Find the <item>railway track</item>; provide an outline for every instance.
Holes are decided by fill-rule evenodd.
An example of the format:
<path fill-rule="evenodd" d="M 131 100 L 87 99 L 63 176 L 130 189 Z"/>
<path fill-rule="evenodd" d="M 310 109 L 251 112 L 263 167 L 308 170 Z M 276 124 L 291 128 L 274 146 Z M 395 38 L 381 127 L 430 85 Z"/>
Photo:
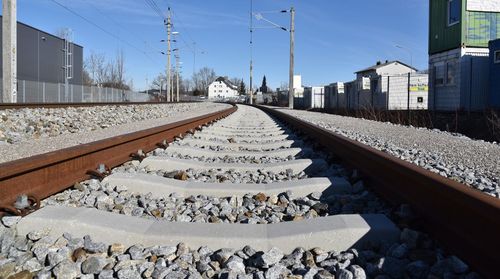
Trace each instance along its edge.
<path fill-rule="evenodd" d="M 498 241 L 491 241 L 487 250 L 481 243 L 473 244 L 473 238 L 482 233 L 489 236 L 499 232 L 495 215 L 483 215 L 487 220 L 474 220 L 475 229 L 452 214 L 494 214 L 500 212 L 498 202 L 412 167 L 342 138 L 335 138 L 320 129 L 266 108 L 267 114 L 255 107 L 239 106 L 237 111 L 233 109 L 141 133 L 136 133 L 85 147 L 24 160 L 0 165 L 0 202 L 7 213 L 23 214 L 42 207 L 23 218 L 11 217 L 4 218 L 20 236 L 28 235 L 27 250 L 32 250 L 35 256 L 21 264 L 6 262 L 16 268 L 58 277 L 63 275 L 136 278 L 151 276 L 157 278 L 213 277 L 232 278 L 314 278 L 361 278 L 384 275 L 396 278 L 426 276 L 474 276 L 469 267 L 457 258 L 444 253 L 429 236 L 413 229 L 424 228 L 448 248 L 459 255 L 487 277 L 493 274 L 495 259 L 490 249 L 498 246 Z M 431 185 L 441 190 L 441 196 L 426 198 L 418 191 L 396 186 L 406 178 L 408 183 L 429 191 Z M 441 205 L 433 200 L 444 196 L 454 200 L 451 204 Z M 463 232 L 447 238 L 443 236 L 463 224 Z M 228 117 L 201 129 L 193 129 L 226 116 Z M 476 261 L 469 253 L 481 253 L 481 259 Z M 443 216 L 448 216 L 449 225 L 443 226 Z M 477 228 L 487 228 L 491 231 L 476 232 Z M 417 214 L 413 214 L 406 203 L 410 204 Z M 306 134 L 296 133 L 296 127 Z M 34 249 L 45 246 L 43 252 Z M 441 219 L 441 228 L 435 223 Z"/>

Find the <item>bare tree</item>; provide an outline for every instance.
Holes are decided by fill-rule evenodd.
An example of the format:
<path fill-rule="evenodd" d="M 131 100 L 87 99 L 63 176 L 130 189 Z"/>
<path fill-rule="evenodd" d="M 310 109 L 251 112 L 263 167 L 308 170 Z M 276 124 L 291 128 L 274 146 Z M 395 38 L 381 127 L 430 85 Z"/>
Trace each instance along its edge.
<path fill-rule="evenodd" d="M 161 88 L 162 91 L 166 90 L 166 75 L 162 73 L 159 73 L 153 80 L 150 87 L 153 89 L 159 90 Z"/>
<path fill-rule="evenodd" d="M 202 68 L 198 72 L 193 75 L 192 80 L 194 86 L 194 90 L 201 92 L 205 95 L 207 95 L 208 90 L 208 86 L 217 78 L 215 71 L 213 69 L 206 67 Z"/>
<path fill-rule="evenodd" d="M 121 86 L 125 85 L 125 69 L 124 65 L 125 63 L 125 59 L 124 54 L 122 49 L 119 49 L 116 54 L 115 63 L 116 78 L 115 82 L 119 85 Z"/>

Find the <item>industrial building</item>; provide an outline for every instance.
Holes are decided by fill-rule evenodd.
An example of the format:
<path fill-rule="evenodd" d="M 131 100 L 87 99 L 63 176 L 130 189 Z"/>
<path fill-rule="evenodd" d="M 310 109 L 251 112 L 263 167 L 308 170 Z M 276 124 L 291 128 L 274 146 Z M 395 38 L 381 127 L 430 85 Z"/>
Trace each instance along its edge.
<path fill-rule="evenodd" d="M 500 39 L 496 39 L 498 40 L 490 41 L 489 45 L 490 67 L 490 73 L 489 102 L 491 108 L 500 109 Z"/>
<path fill-rule="evenodd" d="M 453 111 L 458 110 L 482 110 L 489 107 L 490 73 L 488 43 L 492 40 L 500 38 L 500 1 L 496 0 L 432 0 L 430 5 L 429 62 L 430 77 L 429 108 L 435 110 Z"/>
<path fill-rule="evenodd" d="M 82 85 L 83 61 L 83 47 L 73 43 L 69 43 L 64 39 L 19 22 L 17 24 L 17 80 L 54 83 L 65 83 L 66 68 L 70 71 L 71 77 L 68 81 L 71 84 Z M 0 33 L 2 32 L 2 20 L 0 20 Z M 2 56 L 0 56 L 0 67 L 2 67 Z M 2 37 L 0 34 L 0 41 L 1 43 Z M 27 83 L 31 85 L 36 83 Z M 68 56 L 66 50 L 68 50 Z"/>
<path fill-rule="evenodd" d="M 356 72 L 356 79 L 347 83 L 338 82 L 325 86 L 325 109 L 347 109 L 352 110 L 373 108 L 382 110 L 427 109 L 428 91 L 428 75 L 424 73 L 417 73 L 417 69 L 398 61 L 385 61 L 385 63 L 379 62 L 372 66 Z"/>
<path fill-rule="evenodd" d="M 312 87 L 304 87 L 303 99 L 304 97 L 303 105 L 305 109 L 323 109 L 325 104 L 324 95 L 325 91 L 325 87 L 323 86 L 314 86 Z"/>

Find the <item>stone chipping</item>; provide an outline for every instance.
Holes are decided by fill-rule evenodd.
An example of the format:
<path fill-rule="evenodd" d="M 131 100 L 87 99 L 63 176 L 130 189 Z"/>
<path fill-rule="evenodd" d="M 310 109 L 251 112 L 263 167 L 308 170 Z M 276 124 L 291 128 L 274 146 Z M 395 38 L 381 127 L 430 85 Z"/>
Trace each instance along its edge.
<path fill-rule="evenodd" d="M 399 158 L 417 165 L 440 175 L 468 185 L 489 195 L 500 198 L 500 144 L 471 139 L 463 135 L 428 129 L 362 119 L 307 111 L 280 109 L 281 111 L 334 132 L 375 148 Z"/>

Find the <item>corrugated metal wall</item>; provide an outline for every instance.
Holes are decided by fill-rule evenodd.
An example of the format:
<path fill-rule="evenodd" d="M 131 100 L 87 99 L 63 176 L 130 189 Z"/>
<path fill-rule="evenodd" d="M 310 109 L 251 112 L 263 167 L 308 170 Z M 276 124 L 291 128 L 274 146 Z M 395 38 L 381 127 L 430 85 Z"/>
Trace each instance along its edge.
<path fill-rule="evenodd" d="M 433 54 L 444 51 L 456 48 L 460 46 L 462 39 L 462 33 L 463 15 L 461 18 L 460 23 L 452 26 L 448 26 L 447 21 L 447 16 L 448 0 L 429 0 L 430 4 L 429 45 L 429 54 Z M 462 0 L 462 10 L 465 11 L 465 0 Z"/>
<path fill-rule="evenodd" d="M 490 42 L 490 58 L 489 56 L 490 64 L 490 82 L 489 101 L 490 107 L 495 108 L 500 108 L 500 63 L 495 63 L 494 58 L 495 52 L 500 50 L 500 40 Z"/>

